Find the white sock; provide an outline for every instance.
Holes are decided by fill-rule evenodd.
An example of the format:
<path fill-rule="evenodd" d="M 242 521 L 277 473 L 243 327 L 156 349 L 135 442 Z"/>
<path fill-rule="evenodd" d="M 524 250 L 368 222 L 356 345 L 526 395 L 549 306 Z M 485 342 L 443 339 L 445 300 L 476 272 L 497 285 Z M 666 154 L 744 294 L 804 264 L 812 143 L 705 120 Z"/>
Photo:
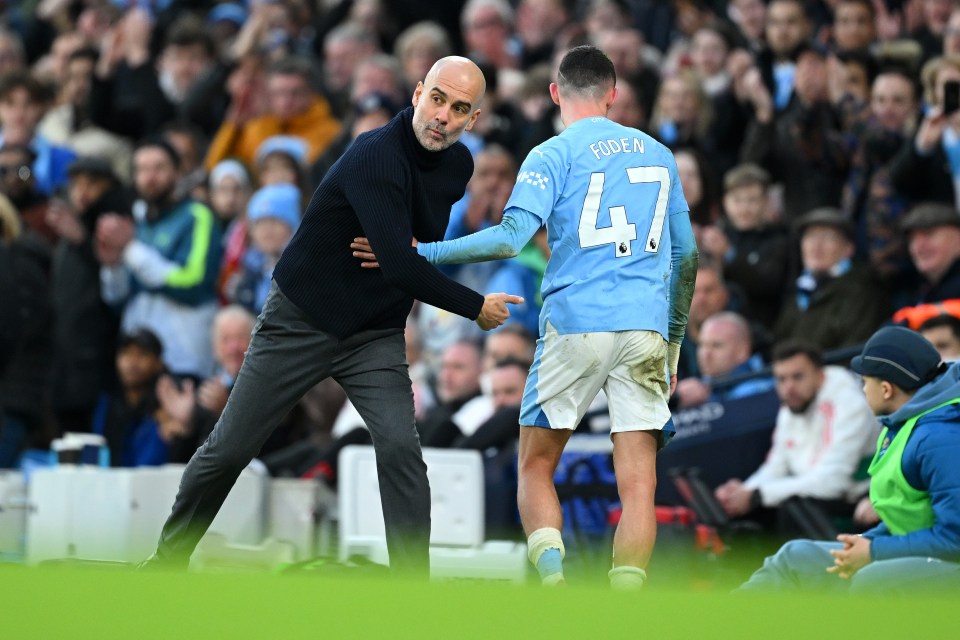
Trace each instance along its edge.
<path fill-rule="evenodd" d="M 528 558 L 537 569 L 541 577 L 542 583 L 546 585 L 554 585 L 563 581 L 562 560 L 565 556 L 565 551 L 561 536 L 560 531 L 554 528 L 541 528 L 531 533 L 528 539 Z M 552 550 L 554 553 L 546 553 Z M 544 554 L 548 555 L 544 559 Z"/>
<path fill-rule="evenodd" d="M 612 568 L 608 573 L 611 586 L 614 590 L 625 591 L 639 590 L 645 583 L 647 576 L 645 571 L 638 567 L 623 565 Z"/>

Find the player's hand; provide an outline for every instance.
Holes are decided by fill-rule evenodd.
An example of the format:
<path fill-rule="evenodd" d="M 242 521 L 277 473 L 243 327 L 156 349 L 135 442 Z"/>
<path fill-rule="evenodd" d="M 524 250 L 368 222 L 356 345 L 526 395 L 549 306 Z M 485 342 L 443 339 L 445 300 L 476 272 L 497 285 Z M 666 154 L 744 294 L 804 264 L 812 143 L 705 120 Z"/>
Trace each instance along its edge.
<path fill-rule="evenodd" d="M 489 294 L 485 297 L 482 309 L 476 320 L 478 326 L 486 332 L 502 325 L 510 315 L 507 304 L 521 304 L 525 301 L 522 297 L 503 293 L 496 293 L 494 294 Z"/>
<path fill-rule="evenodd" d="M 371 269 L 380 267 L 379 263 L 367 237 L 357 237 L 350 245 L 353 250 L 353 256 L 362 260 L 361 267 Z M 415 248 L 418 244 L 417 239 L 413 238 L 411 244 Z"/>

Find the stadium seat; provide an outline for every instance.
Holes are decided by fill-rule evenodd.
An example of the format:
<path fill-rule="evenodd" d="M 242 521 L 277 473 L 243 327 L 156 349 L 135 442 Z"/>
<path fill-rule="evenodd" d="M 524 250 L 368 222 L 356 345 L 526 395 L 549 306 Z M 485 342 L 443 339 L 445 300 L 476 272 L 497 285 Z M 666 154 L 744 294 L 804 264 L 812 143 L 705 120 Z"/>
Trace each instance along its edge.
<path fill-rule="evenodd" d="M 18 561 L 22 559 L 25 545 L 27 504 L 25 479 L 23 473 L 11 471 L 2 471 L 0 475 L 0 561 Z"/>
<path fill-rule="evenodd" d="M 80 558 L 92 560 L 140 561 L 152 552 L 177 493 L 184 465 L 172 465 L 126 469 L 114 469 L 80 465 L 62 465 L 33 471 L 28 487 L 28 500 L 26 562 L 32 564 L 51 559 Z M 224 534 L 231 543 L 258 544 L 263 539 L 268 479 L 262 466 L 250 465 L 241 475 L 210 528 L 211 532 Z"/>
<path fill-rule="evenodd" d="M 423 455 L 427 465 L 431 491 L 432 510 L 431 549 L 431 577 L 436 580 L 459 579 L 482 579 L 522 582 L 526 579 L 526 545 L 510 541 L 485 541 L 483 464 L 481 454 L 476 451 L 423 448 Z M 374 450 L 372 446 L 351 445 L 343 449 L 339 458 L 339 556 L 343 561 L 356 554 L 386 565 L 388 560 Z"/>

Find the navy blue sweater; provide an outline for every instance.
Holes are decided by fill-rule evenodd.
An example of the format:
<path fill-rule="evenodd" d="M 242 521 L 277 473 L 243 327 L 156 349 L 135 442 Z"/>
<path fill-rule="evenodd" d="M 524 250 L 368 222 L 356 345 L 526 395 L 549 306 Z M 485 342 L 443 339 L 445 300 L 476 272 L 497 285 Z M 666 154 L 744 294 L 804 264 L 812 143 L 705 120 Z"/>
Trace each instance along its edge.
<path fill-rule="evenodd" d="M 364 330 L 395 328 L 402 329 L 415 299 L 473 320 L 478 317 L 484 298 L 479 294 L 451 280 L 420 256 L 411 245 L 412 236 L 425 242 L 442 240 L 448 223 L 450 206 L 462 197 L 473 170 L 473 161 L 467 148 L 459 142 L 444 151 L 432 152 L 423 148 L 416 139 L 412 126 L 413 109 L 407 108 L 382 128 L 361 135 L 333 166 L 315 191 L 299 228 L 278 263 L 273 275 L 281 291 L 314 321 L 318 329 L 343 338 Z M 382 268 L 363 269 L 349 246 L 354 237 L 367 236 Z"/>

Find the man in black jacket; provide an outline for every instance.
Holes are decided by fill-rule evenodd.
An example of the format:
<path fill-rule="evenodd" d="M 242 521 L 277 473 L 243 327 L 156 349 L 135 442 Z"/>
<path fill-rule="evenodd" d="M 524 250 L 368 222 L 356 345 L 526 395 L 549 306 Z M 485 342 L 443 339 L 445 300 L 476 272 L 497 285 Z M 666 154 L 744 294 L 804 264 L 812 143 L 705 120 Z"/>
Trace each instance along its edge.
<path fill-rule="evenodd" d="M 98 396 L 113 379 L 115 347 L 118 333 L 119 318 L 100 297 L 100 264 L 95 255 L 93 243 L 97 221 L 103 214 L 116 213 L 128 215 L 132 198 L 120 183 L 108 161 L 92 157 L 81 157 L 68 168 L 69 181 L 66 201 L 56 199 L 51 203 L 46 216 L 46 223 L 59 238 L 53 252 L 51 289 L 54 315 L 54 360 L 52 384 L 52 398 L 59 431 L 88 431 Z"/>
<path fill-rule="evenodd" d="M 462 196 L 473 169 L 470 153 L 457 139 L 476 121 L 486 84 L 477 65 L 462 57 L 441 58 L 413 92 L 413 109 L 407 108 L 384 127 L 360 136 L 328 173 L 314 194 L 298 230 L 274 270 L 274 284 L 257 323 L 245 360 L 217 427 L 188 465 L 171 515 L 165 525 L 153 563 L 183 567 L 216 514 L 241 471 L 258 452 L 284 414 L 317 382 L 331 376 L 342 386 L 370 429 L 375 449 L 391 567 L 425 576 L 429 569 L 430 491 L 415 427 L 411 385 L 405 360 L 403 329 L 415 298 L 476 321 L 484 331 L 501 325 L 509 315 L 506 305 L 522 299 L 504 294 L 481 295 L 448 279 L 415 252 L 411 240 L 442 240 L 448 221 L 450 206 Z M 363 269 L 346 247 L 359 236 L 366 236 L 380 261 L 380 270 Z"/>

